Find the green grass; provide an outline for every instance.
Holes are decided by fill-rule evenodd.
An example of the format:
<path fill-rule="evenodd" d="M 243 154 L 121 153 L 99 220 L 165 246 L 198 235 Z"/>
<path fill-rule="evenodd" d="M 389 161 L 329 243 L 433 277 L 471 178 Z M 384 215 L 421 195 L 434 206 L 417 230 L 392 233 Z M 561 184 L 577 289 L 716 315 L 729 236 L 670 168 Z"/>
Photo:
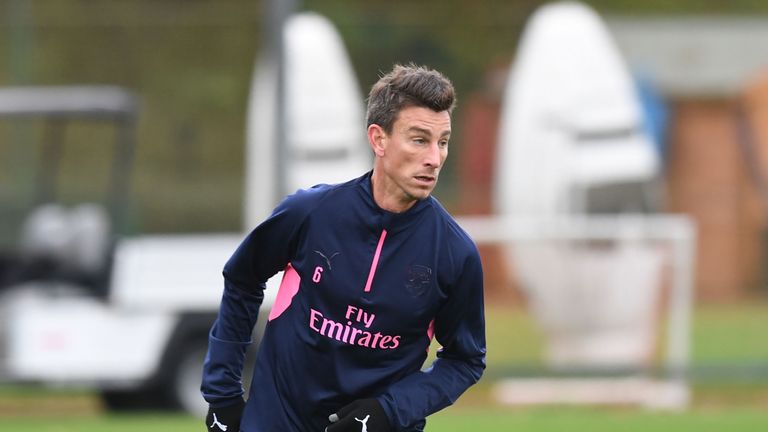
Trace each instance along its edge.
<path fill-rule="evenodd" d="M 571 431 L 608 432 L 689 432 L 750 432 L 768 429 L 768 412 L 755 409 L 698 411 L 682 413 L 657 413 L 633 410 L 615 410 L 553 407 L 544 409 L 507 410 L 498 408 L 486 409 L 450 409 L 432 416 L 428 421 L 428 430 L 441 432 L 492 431 L 539 432 Z M 77 416 L 58 418 L 0 418 L 0 430 L 19 432 L 94 432 L 98 431 L 121 432 L 167 432 L 203 430 L 202 420 L 186 416 L 151 414 L 132 415 Z"/>
<path fill-rule="evenodd" d="M 556 408 L 516 411 L 495 410 L 475 411 L 471 413 L 454 413 L 434 416 L 430 423 L 430 429 L 443 432 L 476 430 L 474 431 L 512 431 L 525 432 L 570 431 L 611 432 L 652 431 L 656 432 L 671 431 L 677 432 L 694 431 L 698 432 L 713 431 L 748 431 L 763 430 L 768 424 L 768 415 L 757 411 L 720 412 L 673 414 L 662 414 L 637 411 L 613 411 L 590 409 Z"/>
<path fill-rule="evenodd" d="M 439 413 L 429 420 L 429 429 L 442 432 L 461 431 L 501 431 L 532 432 L 565 431 L 614 432 L 665 432 L 687 432 L 755 431 L 768 429 L 768 415 L 765 411 L 753 410 L 701 412 L 696 411 L 677 414 L 652 412 L 633 410 L 617 410 L 551 407 L 544 409 L 506 410 L 500 409 L 490 409 Z"/>
<path fill-rule="evenodd" d="M 765 334 L 768 327 L 768 304 L 764 302 L 755 302 L 730 305 L 708 305 L 697 308 L 694 317 L 692 356 L 694 364 L 718 362 L 750 362 L 758 360 L 768 365 L 768 339 Z"/>
<path fill-rule="evenodd" d="M 111 415 L 82 417 L 78 416 L 69 417 L 45 418 L 34 417 L 30 418 L 15 417 L 11 418 L 0 418 L 0 430 L 22 432 L 26 431 L 33 432 L 135 432 L 166 432 L 204 430 L 203 424 L 201 420 L 187 416 L 155 414 L 140 414 L 136 415 Z"/>
<path fill-rule="evenodd" d="M 695 308 L 692 318 L 691 341 L 691 362 L 694 367 L 715 364 L 731 364 L 737 366 L 744 363 L 762 363 L 768 365 L 768 338 L 764 335 L 768 325 L 768 301 L 747 303 L 699 305 Z M 488 355 L 487 361 L 489 369 L 515 364 L 540 365 L 544 347 L 542 338 L 530 313 L 523 308 L 488 307 L 486 314 L 487 323 Z"/>
<path fill-rule="evenodd" d="M 755 431 L 768 430 L 768 377 L 728 376 L 713 380 L 694 377 L 692 408 L 682 413 L 657 412 L 628 408 L 581 408 L 567 407 L 507 408 L 499 406 L 492 396 L 494 379 L 504 375 L 505 366 L 511 364 L 536 364 L 542 348 L 541 340 L 530 316 L 520 309 L 490 307 L 487 312 L 489 353 L 487 374 L 481 383 L 472 388 L 452 407 L 430 417 L 427 430 L 435 432 L 482 431 L 548 432 L 553 431 L 624 432 L 686 432 Z M 0 387 L 0 431 L 29 432 L 81 432 L 110 431 L 172 432 L 203 430 L 202 420 L 193 417 L 158 413 L 112 414 L 105 412 L 95 394 L 86 390 L 49 390 L 37 387 L 6 387 Z M 694 366 L 724 365 L 737 369 L 743 364 L 768 364 L 768 343 L 763 335 L 768 325 L 768 304 L 758 303 L 696 307 L 692 331 L 692 362 Z"/>

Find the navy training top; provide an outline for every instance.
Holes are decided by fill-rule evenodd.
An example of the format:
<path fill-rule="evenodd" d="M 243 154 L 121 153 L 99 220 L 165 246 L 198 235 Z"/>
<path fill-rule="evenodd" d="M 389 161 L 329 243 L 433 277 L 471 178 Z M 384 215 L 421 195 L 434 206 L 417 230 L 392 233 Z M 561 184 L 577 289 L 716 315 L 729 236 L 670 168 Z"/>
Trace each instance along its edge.
<path fill-rule="evenodd" d="M 224 291 L 218 317 L 211 330 L 202 386 L 203 397 L 215 407 L 230 405 L 244 393 L 240 378 L 245 354 L 263 297 L 266 281 L 280 270 L 286 270 L 258 352 L 255 370 L 241 424 L 243 432 L 322 431 L 329 424 L 328 416 L 355 399 L 377 398 L 396 431 L 422 431 L 427 416 L 451 404 L 483 374 L 486 352 L 481 261 L 475 244 L 434 197 L 425 198 L 403 213 L 394 213 L 381 209 L 373 200 L 370 171 L 365 176 L 337 185 L 319 185 L 284 198 L 269 217 L 248 235 L 224 266 Z M 433 335 L 442 347 L 434 363 L 427 370 L 422 370 Z"/>

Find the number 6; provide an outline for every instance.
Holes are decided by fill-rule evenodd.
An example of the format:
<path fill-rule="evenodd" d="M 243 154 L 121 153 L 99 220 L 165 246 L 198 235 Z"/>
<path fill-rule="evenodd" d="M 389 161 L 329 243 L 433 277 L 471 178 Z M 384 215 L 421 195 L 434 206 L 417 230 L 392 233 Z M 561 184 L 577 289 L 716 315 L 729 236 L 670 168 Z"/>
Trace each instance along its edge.
<path fill-rule="evenodd" d="M 322 273 L 324 269 L 320 266 L 317 266 L 314 270 L 314 275 L 313 273 L 312 281 L 315 283 L 319 283 L 321 279 Z"/>

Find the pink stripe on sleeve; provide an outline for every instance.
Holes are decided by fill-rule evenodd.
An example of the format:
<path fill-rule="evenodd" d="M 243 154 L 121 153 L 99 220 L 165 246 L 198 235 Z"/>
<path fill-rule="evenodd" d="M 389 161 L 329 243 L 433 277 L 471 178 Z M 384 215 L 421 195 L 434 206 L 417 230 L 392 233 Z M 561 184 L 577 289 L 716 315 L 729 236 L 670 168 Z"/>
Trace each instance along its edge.
<path fill-rule="evenodd" d="M 427 334 L 430 341 L 433 339 L 434 335 L 434 323 L 435 325 L 434 318 L 429 324 L 427 331 Z"/>
<path fill-rule="evenodd" d="M 370 292 L 373 279 L 380 257 L 381 252 L 384 241 L 387 234 L 387 230 L 383 230 L 378 243 L 371 266 L 368 278 L 365 287 L 364 292 Z"/>
<path fill-rule="evenodd" d="M 290 305 L 294 296 L 298 293 L 300 282 L 300 277 L 290 263 L 286 267 L 276 298 L 269 315 L 268 320 L 269 322 L 281 315 Z"/>
<path fill-rule="evenodd" d="M 431 345 L 431 343 L 434 337 L 434 325 L 435 323 L 434 318 L 429 324 L 427 331 L 427 335 Z M 430 346 L 429 344 L 426 349 L 427 353 L 429 352 Z"/>

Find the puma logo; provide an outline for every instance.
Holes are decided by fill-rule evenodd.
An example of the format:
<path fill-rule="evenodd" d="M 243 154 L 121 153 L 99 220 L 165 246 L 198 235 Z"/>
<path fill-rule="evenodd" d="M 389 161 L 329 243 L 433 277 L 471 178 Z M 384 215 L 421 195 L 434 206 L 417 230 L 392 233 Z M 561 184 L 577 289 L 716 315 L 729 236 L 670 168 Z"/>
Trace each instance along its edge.
<path fill-rule="evenodd" d="M 331 260 L 336 256 L 340 254 L 340 252 L 336 252 L 334 253 L 329 257 L 328 257 L 318 250 L 314 250 L 314 252 L 321 256 L 325 261 L 326 261 L 328 270 L 331 270 Z"/>
<path fill-rule="evenodd" d="M 367 432 L 367 424 L 366 424 L 369 419 L 370 415 L 368 415 L 363 419 L 362 420 L 355 417 L 355 420 L 362 423 L 362 427 L 361 432 Z"/>
<path fill-rule="evenodd" d="M 214 426 L 218 426 L 218 427 L 221 431 L 226 432 L 228 427 L 228 426 L 223 424 L 219 422 L 215 413 L 213 415 L 213 422 L 210 426 L 210 428 L 213 428 Z"/>

